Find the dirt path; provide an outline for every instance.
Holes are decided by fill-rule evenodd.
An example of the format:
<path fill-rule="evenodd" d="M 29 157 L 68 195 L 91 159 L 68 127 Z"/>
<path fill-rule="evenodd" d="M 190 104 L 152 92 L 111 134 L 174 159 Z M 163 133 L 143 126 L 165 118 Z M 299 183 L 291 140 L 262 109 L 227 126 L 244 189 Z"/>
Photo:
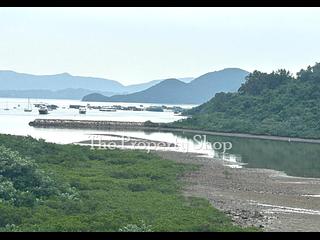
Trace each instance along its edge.
<path fill-rule="evenodd" d="M 221 160 L 205 158 L 193 153 L 186 153 L 157 151 L 156 154 L 164 158 L 180 162 L 197 164 L 201 165 L 200 170 L 184 176 L 184 180 L 188 183 L 183 193 L 188 196 L 197 196 L 206 198 L 217 208 L 230 215 L 235 223 L 245 226 L 255 226 L 260 227 L 265 231 L 320 231 L 320 179 L 290 177 L 280 172 L 272 170 L 243 168 L 239 169 L 234 169 L 223 165 Z"/>

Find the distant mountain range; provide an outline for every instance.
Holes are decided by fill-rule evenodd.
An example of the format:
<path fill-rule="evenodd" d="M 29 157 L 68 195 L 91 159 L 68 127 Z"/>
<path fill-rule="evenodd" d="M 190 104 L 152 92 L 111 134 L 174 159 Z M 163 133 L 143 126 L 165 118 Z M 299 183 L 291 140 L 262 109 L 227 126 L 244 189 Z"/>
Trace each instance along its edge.
<path fill-rule="evenodd" d="M 130 102 L 153 103 L 192 104 L 198 104 L 203 103 L 211 99 L 217 92 L 233 92 L 237 91 L 241 84 L 245 82 L 245 77 L 250 73 L 246 71 L 238 68 L 227 68 L 222 70 L 213 72 L 207 73 L 187 83 L 177 79 L 169 79 L 161 81 L 147 89 L 142 91 L 123 95 L 115 95 L 110 97 L 97 93 L 89 94 L 82 99 L 83 101 L 116 102 Z"/>
<path fill-rule="evenodd" d="M 74 99 L 79 100 L 83 98 L 83 96 L 93 93 L 97 93 L 97 92 L 106 96 L 111 96 L 115 94 L 116 93 L 109 92 L 105 92 L 93 90 L 83 89 L 67 88 L 69 89 L 55 90 L 56 91 L 38 89 L 24 90 L 0 90 L 0 97 L 7 98 L 26 98 L 47 99 Z"/>
<path fill-rule="evenodd" d="M 45 98 L 70 99 L 81 99 L 85 101 L 127 102 L 165 103 L 182 104 L 199 104 L 207 101 L 213 97 L 217 92 L 233 92 L 237 90 L 245 80 L 245 76 L 249 73 L 239 68 L 227 68 L 223 70 L 207 73 L 197 78 L 174 78 L 163 80 L 155 80 L 144 83 L 126 86 L 114 80 L 99 78 L 78 76 L 74 76 L 67 73 L 51 75 L 35 75 L 10 71 L 0 71 L 0 97 Z"/>
<path fill-rule="evenodd" d="M 0 71 L 0 97 L 16 97 L 45 98 L 82 99 L 85 96 L 92 93 L 99 93 L 107 96 L 111 96 L 117 94 L 127 94 L 142 91 L 155 85 L 163 80 L 155 80 L 145 83 L 131 85 L 125 86 L 116 81 L 102 78 L 75 76 L 66 73 L 51 75 L 35 75 L 23 73 L 19 73 L 12 71 Z M 181 78 L 182 81 L 189 82 L 193 80 L 193 78 Z"/>
<path fill-rule="evenodd" d="M 93 90 L 99 91 L 103 90 L 109 92 L 124 92 L 125 87 L 117 81 L 107 79 L 90 77 L 73 76 L 67 73 L 58 74 L 54 75 L 34 75 L 22 73 L 18 73 L 13 71 L 0 71 L 0 84 L 2 90 L 42 90 L 49 90 L 53 91 L 73 88 L 77 88 Z"/>
<path fill-rule="evenodd" d="M 155 80 L 144 83 L 131 85 L 125 87 L 127 92 L 130 93 L 139 92 L 149 88 L 158 84 L 163 81 L 165 80 L 163 79 L 159 80 Z M 195 79 L 191 77 L 186 77 L 188 78 L 178 78 L 180 81 L 188 83 Z"/>

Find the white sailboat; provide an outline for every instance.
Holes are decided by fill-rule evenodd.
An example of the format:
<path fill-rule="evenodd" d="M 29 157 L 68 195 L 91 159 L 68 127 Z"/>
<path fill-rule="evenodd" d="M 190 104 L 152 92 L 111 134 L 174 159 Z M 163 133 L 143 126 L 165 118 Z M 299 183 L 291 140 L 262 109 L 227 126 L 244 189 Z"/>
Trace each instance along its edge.
<path fill-rule="evenodd" d="M 30 102 L 30 98 L 28 98 L 28 108 L 26 108 L 25 107 L 24 112 L 32 112 L 32 108 Z"/>
<path fill-rule="evenodd" d="M 6 102 L 6 108 L 3 110 L 7 111 L 11 109 L 8 108 L 8 102 Z"/>

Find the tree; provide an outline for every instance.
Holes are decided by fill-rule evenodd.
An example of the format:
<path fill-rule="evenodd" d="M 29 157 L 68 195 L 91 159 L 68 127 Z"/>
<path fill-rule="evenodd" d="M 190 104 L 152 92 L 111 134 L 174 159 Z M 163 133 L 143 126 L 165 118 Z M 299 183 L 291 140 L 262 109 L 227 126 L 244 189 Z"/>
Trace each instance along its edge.
<path fill-rule="evenodd" d="M 246 82 L 239 88 L 238 92 L 241 94 L 245 94 L 258 95 L 262 93 L 262 91 L 264 91 L 268 89 L 274 89 L 281 85 L 286 83 L 291 80 L 293 80 L 292 74 L 284 69 L 280 69 L 275 72 L 269 73 L 271 74 L 261 72 L 259 71 L 255 71 L 247 76 L 246 78 Z"/>
<path fill-rule="evenodd" d="M 297 75 L 298 79 L 302 81 L 306 81 L 319 82 L 320 80 L 320 63 L 317 63 L 313 66 L 308 66 L 306 70 L 303 69 L 297 73 Z"/>

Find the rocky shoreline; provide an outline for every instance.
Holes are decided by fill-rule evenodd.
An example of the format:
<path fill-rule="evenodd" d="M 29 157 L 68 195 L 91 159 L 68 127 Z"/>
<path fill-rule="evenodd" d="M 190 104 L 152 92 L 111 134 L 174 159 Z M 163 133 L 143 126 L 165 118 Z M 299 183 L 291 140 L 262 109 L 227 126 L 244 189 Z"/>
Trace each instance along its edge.
<path fill-rule="evenodd" d="M 200 165 L 199 171 L 190 173 L 182 177 L 184 181 L 187 183 L 183 193 L 187 196 L 194 196 L 203 197 L 207 199 L 218 209 L 224 212 L 231 217 L 235 224 L 243 226 L 254 226 L 260 228 L 264 231 L 320 231 L 320 198 L 316 196 L 320 194 L 320 179 L 293 177 L 288 176 L 283 173 L 274 170 L 246 168 L 235 169 L 225 166 L 221 160 L 215 159 L 211 159 L 192 153 L 186 153 L 167 151 L 156 151 L 154 153 L 164 158 L 173 160 L 179 162 L 190 163 Z"/>

